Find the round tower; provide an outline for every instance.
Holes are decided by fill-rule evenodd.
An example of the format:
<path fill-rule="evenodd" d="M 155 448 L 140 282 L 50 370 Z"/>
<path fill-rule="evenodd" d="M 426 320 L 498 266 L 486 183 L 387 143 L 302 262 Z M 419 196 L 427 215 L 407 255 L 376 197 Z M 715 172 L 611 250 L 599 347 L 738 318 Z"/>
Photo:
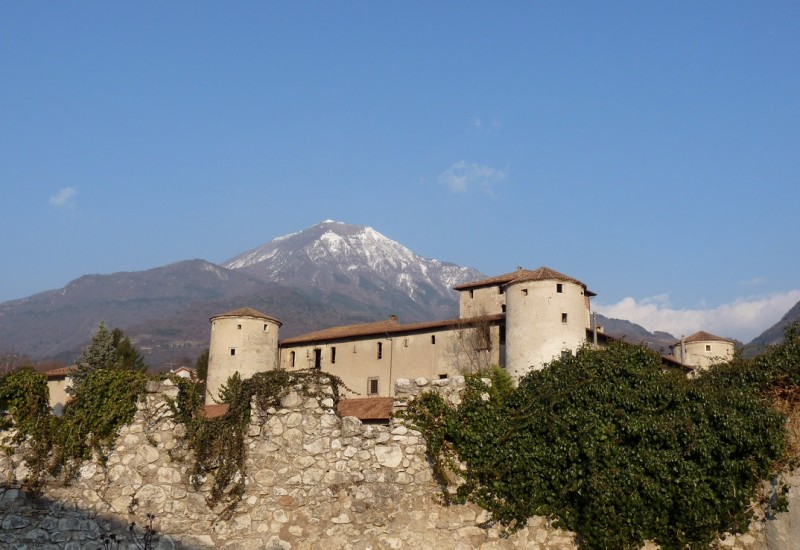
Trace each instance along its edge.
<path fill-rule="evenodd" d="M 573 353 L 585 343 L 589 316 L 589 297 L 594 295 L 579 281 L 548 268 L 544 267 L 532 271 L 520 269 L 520 276 L 505 284 L 506 304 L 506 368 L 513 377 L 519 378 L 531 371 L 541 369 L 546 364 L 566 353 Z"/>
<path fill-rule="evenodd" d="M 242 308 L 210 318 L 211 333 L 206 384 L 206 404 L 213 404 L 219 397 L 220 387 L 237 371 L 244 380 L 257 373 L 278 368 L 279 350 L 278 346 L 280 321 L 270 317 L 252 308 Z"/>
<path fill-rule="evenodd" d="M 715 364 L 726 363 L 733 359 L 735 352 L 735 342 L 704 331 L 700 331 L 682 339 L 671 347 L 675 359 L 683 365 L 703 369 Z"/>

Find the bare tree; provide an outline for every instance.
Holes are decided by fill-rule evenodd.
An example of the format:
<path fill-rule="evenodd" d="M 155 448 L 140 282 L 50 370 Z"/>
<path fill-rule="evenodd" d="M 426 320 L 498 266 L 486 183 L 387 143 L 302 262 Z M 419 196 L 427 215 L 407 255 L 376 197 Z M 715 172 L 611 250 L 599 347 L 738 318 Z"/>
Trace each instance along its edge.
<path fill-rule="evenodd" d="M 450 340 L 445 352 L 451 362 L 464 375 L 478 372 L 486 372 L 497 362 L 493 360 L 493 354 L 492 323 L 484 310 L 480 310 L 477 316 L 464 320 L 453 326 L 452 330 L 453 336 Z"/>

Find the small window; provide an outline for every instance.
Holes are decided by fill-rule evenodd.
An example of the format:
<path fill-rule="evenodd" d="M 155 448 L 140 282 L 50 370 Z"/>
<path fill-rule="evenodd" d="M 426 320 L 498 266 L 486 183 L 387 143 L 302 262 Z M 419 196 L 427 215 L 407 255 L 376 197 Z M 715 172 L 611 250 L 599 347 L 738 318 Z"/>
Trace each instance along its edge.
<path fill-rule="evenodd" d="M 557 283 L 556 288 L 556 292 L 559 293 L 563 293 L 563 284 L 561 283 Z"/>
<path fill-rule="evenodd" d="M 382 359 L 382 350 L 383 346 L 382 342 L 378 342 L 377 345 L 377 359 Z"/>
<path fill-rule="evenodd" d="M 438 377 L 441 381 L 442 380 L 448 379 L 448 374 L 439 374 Z"/>
<path fill-rule="evenodd" d="M 295 366 L 296 353 L 295 351 L 291 351 L 290 356 L 290 366 L 293 367 Z"/>
<path fill-rule="evenodd" d="M 408 340 L 406 337 L 403 342 L 403 347 L 408 347 Z"/>
<path fill-rule="evenodd" d="M 567 323 L 568 319 L 568 314 L 566 313 L 562 313 L 561 315 L 561 319 L 562 323 Z"/>
<path fill-rule="evenodd" d="M 317 348 L 318 349 L 314 349 L 314 369 L 319 370 L 321 369 L 322 351 L 321 349 Z"/>
<path fill-rule="evenodd" d="M 706 352 L 711 352 L 711 345 L 709 344 L 708 343 L 705 347 Z"/>
<path fill-rule="evenodd" d="M 240 324 L 238 324 L 237 327 L 238 330 L 241 330 L 242 329 L 242 325 Z"/>
<path fill-rule="evenodd" d="M 263 326 L 263 330 L 264 332 L 268 332 L 268 324 L 265 323 Z"/>
<path fill-rule="evenodd" d="M 331 347 L 330 361 L 332 365 L 333 364 L 336 362 L 336 347 Z"/>
<path fill-rule="evenodd" d="M 379 378 L 368 378 L 368 388 L 367 390 L 369 395 L 377 395 L 379 392 Z"/>
<path fill-rule="evenodd" d="M 504 313 L 506 312 L 506 306 L 507 305 L 503 304 L 501 306 L 501 312 Z"/>
<path fill-rule="evenodd" d="M 235 356 L 236 354 L 236 349 L 234 348 L 230 348 L 230 354 L 231 356 Z"/>
<path fill-rule="evenodd" d="M 436 344 L 436 335 L 431 335 L 431 344 L 434 345 Z"/>
<path fill-rule="evenodd" d="M 503 294 L 504 292 L 502 287 L 498 287 L 498 294 Z"/>
<path fill-rule="evenodd" d="M 470 289 L 469 292 L 469 296 L 470 298 L 474 298 L 474 290 Z"/>
<path fill-rule="evenodd" d="M 528 289 L 522 289 L 522 294 L 523 296 L 527 296 L 528 294 Z"/>

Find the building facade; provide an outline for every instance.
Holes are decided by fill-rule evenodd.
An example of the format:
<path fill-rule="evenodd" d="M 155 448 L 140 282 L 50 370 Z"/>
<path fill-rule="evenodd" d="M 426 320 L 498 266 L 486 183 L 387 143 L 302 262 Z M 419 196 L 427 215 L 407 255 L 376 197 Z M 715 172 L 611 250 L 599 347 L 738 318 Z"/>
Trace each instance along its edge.
<path fill-rule="evenodd" d="M 353 397 L 392 397 L 397 378 L 436 380 L 496 365 L 507 368 L 514 377 L 519 377 L 583 346 L 591 336 L 590 321 L 590 298 L 595 295 L 581 281 L 545 267 L 534 270 L 519 268 L 513 272 L 454 287 L 459 293 L 459 317 L 455 319 L 402 325 L 395 316 L 379 322 L 330 328 L 283 340 L 278 337 L 280 322 L 262 313 L 247 308 L 212 317 L 206 403 L 210 404 L 219 398 L 219 388 L 237 370 L 243 378 L 270 369 L 320 369 L 340 377 Z"/>

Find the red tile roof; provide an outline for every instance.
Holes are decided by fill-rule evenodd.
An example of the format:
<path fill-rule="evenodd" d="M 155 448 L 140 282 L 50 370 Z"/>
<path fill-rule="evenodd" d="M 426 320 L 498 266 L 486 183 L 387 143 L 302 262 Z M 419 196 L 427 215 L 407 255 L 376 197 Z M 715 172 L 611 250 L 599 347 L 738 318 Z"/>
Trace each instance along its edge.
<path fill-rule="evenodd" d="M 202 408 L 201 413 L 202 416 L 207 419 L 215 418 L 223 415 L 227 413 L 229 407 L 228 404 L 212 404 L 210 405 L 206 405 Z"/>
<path fill-rule="evenodd" d="M 505 317 L 504 313 L 484 316 L 467 318 L 405 324 L 399 324 L 394 316 L 388 320 L 363 324 L 334 327 L 286 339 L 281 341 L 281 346 L 321 341 L 328 341 L 346 338 L 392 334 L 397 334 L 448 328 L 467 326 L 477 323 L 487 322 L 492 323 L 502 321 Z"/>
<path fill-rule="evenodd" d="M 394 399 L 390 397 L 373 397 L 369 398 L 343 399 L 339 401 L 338 408 L 338 412 L 341 417 L 350 416 L 354 416 L 361 420 L 387 420 L 391 418 L 394 403 Z"/>
<path fill-rule="evenodd" d="M 732 343 L 734 343 L 733 340 L 728 339 L 709 333 L 705 331 L 699 331 L 683 339 L 684 342 L 688 342 L 717 341 Z"/>
<path fill-rule="evenodd" d="M 488 286 L 502 286 L 510 283 L 537 280 L 555 280 L 575 283 L 581 286 L 589 296 L 594 296 L 595 293 L 588 291 L 586 285 L 578 280 L 547 267 L 543 266 L 534 270 L 530 270 L 521 268 L 509 273 L 464 284 L 454 287 L 456 291 L 467 290 L 473 288 Z"/>
<path fill-rule="evenodd" d="M 210 318 L 211 320 L 223 317 L 247 317 L 270 320 L 280 325 L 283 324 L 278 320 L 250 307 L 244 307 L 229 312 L 213 316 Z"/>
<path fill-rule="evenodd" d="M 48 377 L 46 378 L 51 378 L 66 377 L 68 374 L 69 367 L 62 367 L 46 371 L 44 374 Z"/>

